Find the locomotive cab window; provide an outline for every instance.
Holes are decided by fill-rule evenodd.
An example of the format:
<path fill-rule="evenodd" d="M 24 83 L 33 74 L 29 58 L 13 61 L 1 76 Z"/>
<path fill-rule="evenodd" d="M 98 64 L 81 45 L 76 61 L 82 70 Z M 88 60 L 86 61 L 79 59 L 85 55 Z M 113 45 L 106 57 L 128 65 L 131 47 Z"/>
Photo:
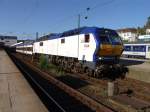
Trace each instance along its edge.
<path fill-rule="evenodd" d="M 102 36 L 104 35 L 100 36 L 101 43 L 104 44 L 110 44 L 109 39 L 107 36 Z"/>
<path fill-rule="evenodd" d="M 65 39 L 61 39 L 61 44 L 65 43 Z"/>
<path fill-rule="evenodd" d="M 39 46 L 43 46 L 43 42 L 38 43 L 41 45 Z"/>
<path fill-rule="evenodd" d="M 88 34 L 86 34 L 84 40 L 85 43 L 89 43 L 90 41 L 90 35 Z"/>

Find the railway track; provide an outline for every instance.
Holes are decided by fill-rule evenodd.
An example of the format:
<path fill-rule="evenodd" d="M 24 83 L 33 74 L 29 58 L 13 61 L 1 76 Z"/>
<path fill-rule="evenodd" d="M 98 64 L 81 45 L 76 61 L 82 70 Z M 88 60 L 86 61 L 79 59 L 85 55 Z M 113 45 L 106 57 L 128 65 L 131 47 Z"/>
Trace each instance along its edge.
<path fill-rule="evenodd" d="M 24 75 L 28 80 L 30 84 L 31 84 L 34 89 L 38 94 L 41 99 L 49 110 L 49 111 L 56 112 L 78 112 L 76 111 L 83 112 L 83 111 L 90 112 L 95 112 L 88 107 L 65 92 L 63 91 L 55 85 L 51 83 L 47 80 L 40 76 L 39 73 L 32 70 L 25 65 L 19 62 L 14 57 L 13 59 L 16 64 L 25 75 Z"/>
<path fill-rule="evenodd" d="M 51 98 L 56 97 L 54 101 L 56 101 L 56 99 L 60 100 L 58 104 L 60 105 L 59 109 L 61 106 L 63 110 L 67 112 L 67 111 L 69 112 L 74 111 L 72 112 L 80 111 L 93 112 L 91 111 L 106 112 L 113 112 L 117 111 L 115 110 L 110 107 L 108 107 L 104 105 L 99 103 L 85 95 L 74 89 L 70 87 L 56 79 L 52 77 L 48 74 L 41 71 L 32 65 L 28 63 L 25 64 L 23 61 L 18 61 L 18 59 L 17 58 L 13 56 L 14 59 L 12 60 L 17 60 L 17 63 L 21 63 L 22 69 L 25 69 L 26 72 L 29 69 L 33 69 L 28 71 L 32 72 L 30 71 L 34 72 L 28 75 L 32 76 L 31 75 L 36 79 L 34 80 L 38 81 L 38 85 L 39 84 L 42 82 L 44 82 L 44 85 L 48 85 L 45 87 L 46 86 L 42 86 L 43 88 L 43 90 L 52 90 L 48 87 L 50 82 L 51 84 L 49 85 L 53 85 L 55 86 L 53 90 L 57 89 L 55 87 L 60 88 L 58 89 L 62 91 L 67 94 L 69 95 L 64 95 L 60 94 L 55 96 L 56 93 L 63 93 L 59 91 L 53 91 L 52 94 L 53 94 Z M 76 103 L 69 101 L 73 99 L 77 101 L 75 102 Z M 68 99 L 67 96 L 70 96 Z M 51 91 L 46 92 L 48 93 Z M 38 73 L 40 75 L 37 75 Z M 62 103 L 60 102 L 61 100 L 62 102 Z M 32 74 L 37 74 L 35 75 Z M 57 97 L 60 96 L 62 97 Z M 18 66 L 20 66 L 19 64 Z M 48 105 L 47 107 L 49 107 Z M 64 96 L 66 97 L 63 97 Z M 65 101 L 67 102 L 64 102 Z"/>
<path fill-rule="evenodd" d="M 62 77 L 61 78 L 60 77 L 56 79 L 60 80 L 60 81 L 64 82 L 66 84 L 74 88 L 74 89 L 78 89 L 78 87 L 76 87 L 76 84 L 72 84 L 72 82 L 70 83 L 70 82 L 68 82 L 68 80 L 72 80 L 72 79 L 69 79 L 70 77 L 68 77 L 68 76 L 76 77 L 77 79 L 75 79 L 77 82 L 82 82 L 83 80 L 89 83 L 89 84 L 93 84 L 93 85 L 103 85 L 101 86 L 103 89 L 106 89 L 107 88 L 107 80 L 99 80 L 82 74 L 69 74 L 67 77 L 68 80 L 65 79 L 65 77 Z M 89 91 L 86 91 L 86 92 L 81 91 L 82 93 L 84 93 L 85 95 L 87 95 L 87 96 L 91 96 L 92 99 L 95 99 L 95 101 L 98 101 L 99 103 L 107 107 L 111 107 L 112 108 L 111 110 L 116 111 L 117 110 L 117 111 L 121 111 L 121 112 L 126 110 L 122 110 L 122 107 L 118 109 L 118 107 L 117 108 L 115 107 L 116 106 L 116 104 L 115 105 L 113 105 L 114 103 L 113 104 L 109 102 L 107 102 L 103 97 L 101 97 L 98 95 L 98 96 L 94 96 L 93 93 L 90 93 L 90 94 L 88 93 Z M 121 81 L 121 80 L 118 80 L 118 82 L 119 84 L 118 85 L 119 85 L 119 87 L 121 87 L 121 88 L 124 87 L 124 88 L 128 88 L 128 85 L 131 84 L 129 83 L 130 82 L 130 80 L 129 81 L 126 79 L 127 80 Z M 135 105 L 133 105 L 133 107 L 138 107 L 136 105 L 138 105 L 141 104 L 142 105 L 143 103 L 140 100 L 137 100 L 138 101 Z M 121 96 L 121 99 L 126 100 L 127 98 L 125 96 Z M 82 84 L 78 84 L 79 87 L 81 87 L 82 86 Z M 133 99 L 128 99 L 128 101 L 127 102 L 129 102 L 130 100 L 133 100 Z M 54 76 L 56 76 L 54 74 L 50 74 Z M 112 99 L 118 99 L 116 97 Z M 118 106 L 121 106 L 117 104 Z M 118 98 L 120 98 L 120 96 Z M 78 79 L 78 81 L 77 80 Z M 140 96 L 142 96 L 140 95 Z M 79 80 L 80 79 L 80 80 Z M 136 84 L 137 84 L 137 83 Z M 84 84 L 83 84 L 84 85 Z M 74 86 L 75 85 L 75 86 Z M 139 88 L 138 88 L 139 89 Z M 79 91 L 80 91 L 80 90 Z M 87 93 L 86 93 L 87 92 Z M 139 95 L 139 94 L 138 94 Z M 112 107 L 113 107 L 113 108 Z M 141 108 L 142 108 L 142 107 Z M 105 110 L 105 109 L 104 110 Z"/>

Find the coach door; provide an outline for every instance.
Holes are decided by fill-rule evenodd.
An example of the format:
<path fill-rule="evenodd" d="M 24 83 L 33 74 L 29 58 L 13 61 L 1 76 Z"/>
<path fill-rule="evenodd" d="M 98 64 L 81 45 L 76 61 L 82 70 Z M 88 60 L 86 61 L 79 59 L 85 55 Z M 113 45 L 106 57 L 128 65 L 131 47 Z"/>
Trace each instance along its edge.
<path fill-rule="evenodd" d="M 150 59 L 150 46 L 147 47 L 146 58 L 149 59 Z"/>

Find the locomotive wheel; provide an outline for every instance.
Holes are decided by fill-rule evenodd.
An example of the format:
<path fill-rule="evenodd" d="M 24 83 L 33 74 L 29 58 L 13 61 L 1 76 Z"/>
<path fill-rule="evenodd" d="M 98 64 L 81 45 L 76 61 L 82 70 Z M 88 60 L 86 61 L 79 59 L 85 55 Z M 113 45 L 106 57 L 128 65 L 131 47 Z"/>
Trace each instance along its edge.
<path fill-rule="evenodd" d="M 95 71 L 93 77 L 96 78 L 100 78 L 100 73 L 99 73 Z"/>
<path fill-rule="evenodd" d="M 95 72 L 91 69 L 87 67 L 85 69 L 85 74 L 91 77 L 93 77 L 94 73 Z"/>

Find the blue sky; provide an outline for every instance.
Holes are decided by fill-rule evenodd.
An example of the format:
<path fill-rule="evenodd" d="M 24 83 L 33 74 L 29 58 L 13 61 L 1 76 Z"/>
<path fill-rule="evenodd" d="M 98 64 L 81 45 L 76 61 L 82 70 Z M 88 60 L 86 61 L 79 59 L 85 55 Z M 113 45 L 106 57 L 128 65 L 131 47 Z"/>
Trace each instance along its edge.
<path fill-rule="evenodd" d="M 54 32 L 62 32 L 67 30 L 72 29 L 77 27 L 78 14 L 81 14 L 81 26 L 92 26 L 105 27 L 115 29 L 123 28 L 128 27 L 133 27 L 142 26 L 144 25 L 146 21 L 148 16 L 150 16 L 150 0 L 0 0 L 0 34 L 5 35 L 16 35 L 20 37 L 20 39 L 30 39 L 35 38 L 35 32 L 39 32 L 40 35 L 42 35 Z M 91 7 L 89 11 L 86 10 L 87 7 Z M 88 19 L 84 19 L 85 16 L 88 16 Z"/>

